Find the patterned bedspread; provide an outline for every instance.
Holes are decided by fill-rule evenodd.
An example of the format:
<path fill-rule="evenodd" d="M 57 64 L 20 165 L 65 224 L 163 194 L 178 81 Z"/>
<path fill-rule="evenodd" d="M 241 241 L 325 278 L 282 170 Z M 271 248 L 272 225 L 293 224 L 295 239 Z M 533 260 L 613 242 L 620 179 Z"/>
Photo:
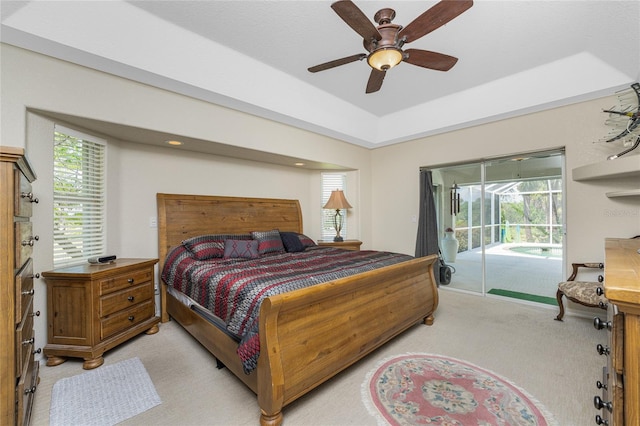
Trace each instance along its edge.
<path fill-rule="evenodd" d="M 256 259 L 213 259 L 201 261 L 193 258 L 183 246 L 178 246 L 169 252 L 162 273 L 164 282 L 185 294 L 204 307 L 208 309 L 227 324 L 228 331 L 238 336 L 240 340 L 237 352 L 241 358 L 246 374 L 256 368 L 259 353 L 258 320 L 261 302 L 267 297 L 391 265 L 412 259 L 411 256 L 396 253 L 373 251 L 351 251 L 328 247 L 313 246 L 301 252 L 266 255 Z"/>

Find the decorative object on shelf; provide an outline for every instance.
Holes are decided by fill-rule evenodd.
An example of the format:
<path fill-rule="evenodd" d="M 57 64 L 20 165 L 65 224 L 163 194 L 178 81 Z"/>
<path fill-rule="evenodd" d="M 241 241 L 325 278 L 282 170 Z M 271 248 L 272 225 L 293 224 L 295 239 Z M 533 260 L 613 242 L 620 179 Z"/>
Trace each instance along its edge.
<path fill-rule="evenodd" d="M 454 182 L 453 186 L 451 187 L 450 196 L 450 205 L 451 215 L 455 216 L 456 214 L 460 212 L 460 195 L 458 191 L 461 188 Z"/>
<path fill-rule="evenodd" d="M 336 231 L 336 235 L 334 238 L 334 242 L 342 242 L 343 238 L 339 235 L 343 226 L 343 216 L 339 210 L 353 208 L 346 199 L 342 190 L 335 189 L 331 194 L 329 199 L 323 208 L 328 209 L 335 210 L 335 214 L 333 219 L 334 227 Z"/>
<path fill-rule="evenodd" d="M 609 118 L 604 123 L 613 128 L 605 138 L 604 142 L 609 143 L 616 141 L 622 141 L 623 146 L 627 148 L 617 154 L 610 155 L 607 159 L 613 160 L 634 150 L 640 145 L 640 83 L 633 83 L 630 88 L 617 93 L 618 105 L 617 109 L 610 109 L 602 111 L 609 114 Z"/>
<path fill-rule="evenodd" d="M 453 229 L 449 227 L 445 229 L 445 237 L 441 240 L 441 244 L 442 252 L 444 259 L 447 262 L 455 263 L 456 258 L 459 246 L 459 242 L 455 237 L 455 233 Z"/>

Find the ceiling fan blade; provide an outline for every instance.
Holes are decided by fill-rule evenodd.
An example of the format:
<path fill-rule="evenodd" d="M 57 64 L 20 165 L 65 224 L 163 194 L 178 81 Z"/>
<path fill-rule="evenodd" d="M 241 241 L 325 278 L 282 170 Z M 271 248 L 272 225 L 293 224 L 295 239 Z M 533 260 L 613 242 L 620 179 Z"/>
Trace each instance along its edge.
<path fill-rule="evenodd" d="M 415 19 L 399 32 L 398 37 L 399 40 L 406 36 L 405 43 L 409 43 L 431 32 L 452 20 L 470 8 L 473 4 L 473 0 L 442 0 L 434 6 L 429 9 Z"/>
<path fill-rule="evenodd" d="M 363 53 L 355 55 L 331 61 L 321 64 L 308 68 L 308 71 L 313 73 L 326 70 L 332 68 L 342 65 L 361 60 L 367 57 L 367 55 Z"/>
<path fill-rule="evenodd" d="M 381 88 L 384 78 L 386 74 L 386 71 L 381 71 L 376 69 L 372 69 L 367 85 L 366 89 L 366 93 L 372 93 L 377 91 Z"/>
<path fill-rule="evenodd" d="M 377 29 L 361 10 L 350 0 L 341 0 L 332 4 L 331 7 L 350 27 L 363 37 L 364 41 L 380 40 L 381 36 Z"/>
<path fill-rule="evenodd" d="M 414 65 L 430 69 L 442 71 L 447 71 L 453 67 L 457 62 L 458 58 L 441 53 L 417 49 L 405 49 L 406 58 L 403 61 Z"/>

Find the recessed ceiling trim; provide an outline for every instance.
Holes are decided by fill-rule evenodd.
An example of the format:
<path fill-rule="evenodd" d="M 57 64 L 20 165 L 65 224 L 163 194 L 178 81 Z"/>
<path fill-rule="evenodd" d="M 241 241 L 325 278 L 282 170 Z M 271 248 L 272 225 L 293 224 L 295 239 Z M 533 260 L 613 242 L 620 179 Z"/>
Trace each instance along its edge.
<path fill-rule="evenodd" d="M 307 51 L 332 46 L 331 52 L 317 52 L 321 56 L 335 53 L 332 37 L 354 36 L 337 20 L 327 23 L 324 18 L 336 19 L 326 2 L 309 2 L 303 7 L 297 2 L 196 2 L 193 10 L 180 9 L 174 2 L 148 2 L 132 3 L 117 0 L 106 2 L 56 2 L 34 1 L 17 2 L 3 8 L 1 35 L 3 42 L 121 77 L 368 148 L 375 148 L 608 95 L 640 79 L 640 50 L 629 48 L 620 53 L 626 33 L 638 33 L 640 25 L 635 17 L 640 10 L 639 2 L 530 2 L 478 2 L 472 9 L 425 40 L 429 46 L 444 41 L 461 60 L 454 71 L 444 78 L 434 71 L 422 70 L 418 75 L 407 68 L 385 83 L 385 91 L 367 98 L 366 104 L 352 92 L 363 92 L 355 75 L 369 71 L 354 64 L 337 73 L 308 80 L 305 65 L 295 62 L 309 56 Z M 234 35 L 246 37 L 245 45 L 227 42 L 235 27 L 228 21 L 221 22 L 222 33 L 214 32 L 198 12 L 221 14 L 226 16 L 242 12 L 235 21 L 253 23 Z M 407 87 L 444 86 L 453 82 L 459 83 L 442 96 L 418 104 L 403 102 L 414 94 L 406 91 Z M 522 72 L 501 71 L 506 66 L 498 59 L 509 58 L 509 70 L 523 56 L 557 59 L 541 65 L 539 60 Z M 522 17 L 522 9 L 531 14 L 530 21 L 539 16 L 549 16 L 538 35 L 542 40 L 536 45 L 531 33 L 519 28 L 530 22 Z M 282 34 L 289 26 L 275 26 L 263 18 L 265 10 L 293 13 L 279 18 L 304 31 Z M 274 45 L 281 52 L 287 49 L 287 58 L 271 67 L 263 56 L 265 45 Z M 398 2 L 397 11 L 412 16 L 415 9 L 424 9 L 422 2 Z M 336 27 L 336 34 L 327 33 L 320 44 L 316 34 L 328 25 Z M 557 50 L 543 41 L 561 36 L 563 45 Z M 415 106 L 380 115 L 368 111 L 391 111 L 391 105 Z M 513 39 L 531 44 L 515 50 L 510 44 Z M 625 31 L 608 27 L 607 22 L 620 22 Z M 364 2 L 362 8 L 375 10 L 378 4 Z M 338 93 L 334 87 L 349 87 L 349 94 Z M 258 44 L 250 32 L 254 30 L 263 36 Z M 356 35 L 353 42 L 354 54 L 361 42 Z M 252 49 L 257 45 L 262 47 L 259 55 Z M 575 22 L 567 22 L 566 16 L 575 16 Z M 486 34 L 499 39 L 483 39 Z"/>

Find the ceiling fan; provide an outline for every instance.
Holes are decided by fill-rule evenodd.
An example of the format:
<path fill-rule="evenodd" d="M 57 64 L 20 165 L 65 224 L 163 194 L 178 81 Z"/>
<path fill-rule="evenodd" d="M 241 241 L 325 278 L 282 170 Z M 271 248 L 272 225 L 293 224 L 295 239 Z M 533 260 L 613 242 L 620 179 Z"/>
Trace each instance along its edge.
<path fill-rule="evenodd" d="M 354 30 L 363 37 L 363 45 L 369 54 L 362 53 L 338 59 L 308 68 L 311 73 L 322 71 L 367 58 L 367 62 L 372 68 L 366 89 L 366 93 L 372 93 L 378 91 L 381 87 L 387 70 L 402 62 L 434 70 L 447 71 L 455 65 L 458 59 L 441 53 L 417 49 L 410 49 L 402 50 L 403 45 L 414 41 L 444 25 L 461 14 L 473 5 L 473 0 L 442 0 L 419 16 L 405 27 L 391 23 L 395 16 L 395 10 L 388 8 L 380 9 L 374 16 L 374 21 L 379 24 L 377 28 L 351 0 L 340 0 L 331 5 L 332 9 Z"/>

